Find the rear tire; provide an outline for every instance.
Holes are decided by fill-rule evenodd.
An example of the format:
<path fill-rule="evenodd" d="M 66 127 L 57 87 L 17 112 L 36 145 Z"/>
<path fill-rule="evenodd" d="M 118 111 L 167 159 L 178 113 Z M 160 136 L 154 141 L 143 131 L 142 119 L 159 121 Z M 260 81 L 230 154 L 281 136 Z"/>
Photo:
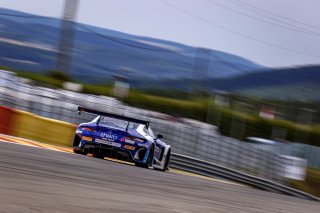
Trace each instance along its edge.
<path fill-rule="evenodd" d="M 83 151 L 78 149 L 73 149 L 73 151 L 75 154 L 79 154 L 84 155 Z"/>
<path fill-rule="evenodd" d="M 148 168 L 152 166 L 153 157 L 154 151 L 153 146 L 150 150 L 150 152 L 149 152 L 147 160 L 145 164 L 136 162 L 135 165 L 135 166 L 144 168 Z"/>
<path fill-rule="evenodd" d="M 164 171 L 169 170 L 170 161 L 171 157 L 171 150 L 169 150 L 167 156 L 166 155 L 166 160 L 164 168 L 164 170 L 162 171 L 166 172 Z"/>
<path fill-rule="evenodd" d="M 169 166 L 171 154 L 171 150 L 169 150 L 167 155 L 166 158 L 165 164 L 163 169 L 156 169 L 164 172 L 167 170 L 169 170 Z"/>

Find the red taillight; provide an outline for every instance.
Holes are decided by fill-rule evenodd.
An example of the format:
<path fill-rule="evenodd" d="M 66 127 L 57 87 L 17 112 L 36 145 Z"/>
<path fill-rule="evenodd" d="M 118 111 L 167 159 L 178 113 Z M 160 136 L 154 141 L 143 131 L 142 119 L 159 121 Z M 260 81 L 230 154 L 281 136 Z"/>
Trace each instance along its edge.
<path fill-rule="evenodd" d="M 96 130 L 92 128 L 86 127 L 82 127 L 81 130 L 86 131 L 96 132 Z"/>

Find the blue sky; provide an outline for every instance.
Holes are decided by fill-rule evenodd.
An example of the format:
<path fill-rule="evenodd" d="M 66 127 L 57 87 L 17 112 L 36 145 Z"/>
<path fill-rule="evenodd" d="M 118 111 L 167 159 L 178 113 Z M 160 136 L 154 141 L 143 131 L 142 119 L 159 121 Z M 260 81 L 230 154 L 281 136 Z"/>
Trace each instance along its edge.
<path fill-rule="evenodd" d="M 77 21 L 84 23 L 128 33 L 173 41 L 193 46 L 210 48 L 238 55 L 265 66 L 278 67 L 320 63 L 320 15 L 319 11 L 320 5 L 320 0 L 166 0 L 80 0 Z M 0 7 L 18 10 L 41 15 L 56 17 L 61 17 L 63 8 L 64 0 L 0 0 Z M 261 9 L 256 11 L 253 7 Z"/>

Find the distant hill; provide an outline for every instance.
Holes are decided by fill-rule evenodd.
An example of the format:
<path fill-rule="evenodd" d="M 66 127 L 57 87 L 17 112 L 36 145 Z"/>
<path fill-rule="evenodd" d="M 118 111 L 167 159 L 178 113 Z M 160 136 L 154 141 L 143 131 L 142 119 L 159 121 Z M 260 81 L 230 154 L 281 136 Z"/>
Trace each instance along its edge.
<path fill-rule="evenodd" d="M 228 78 L 210 78 L 205 81 L 200 81 L 200 82 L 188 79 L 174 80 L 166 80 L 167 86 L 172 88 L 178 85 L 180 90 L 188 90 L 191 85 L 195 85 L 201 83 L 206 85 L 207 90 L 220 90 L 252 96 L 268 99 L 279 99 L 307 101 L 320 101 L 320 65 L 310 65 L 308 66 L 281 68 L 268 71 L 263 71 L 254 73 L 250 73 Z M 153 82 L 153 85 L 157 86 L 157 82 Z M 159 85 L 162 84 L 158 82 Z"/>
<path fill-rule="evenodd" d="M 307 66 L 277 69 L 269 72 L 253 73 L 248 75 L 236 77 L 225 83 L 231 86 L 227 89 L 243 94 L 268 99 L 274 99 L 308 101 L 316 102 L 320 102 L 320 65 Z"/>
<path fill-rule="evenodd" d="M 72 69 L 71 74 L 74 79 L 89 83 L 102 83 L 112 78 L 113 74 L 121 74 L 126 73 L 134 81 L 140 79 L 162 80 L 167 79 L 175 80 L 180 79 L 194 79 L 194 65 L 197 48 L 173 42 L 158 39 L 132 35 L 115 31 L 82 24 L 78 24 L 76 29 L 73 56 Z M 59 38 L 60 19 L 46 18 L 16 11 L 0 8 L 0 64 L 21 70 L 26 70 L 43 73 L 47 71 L 55 68 L 57 49 Z M 212 50 L 211 54 L 209 58 L 210 62 L 207 74 L 208 78 L 227 78 L 237 76 L 247 72 L 256 72 L 268 69 L 241 57 L 216 50 Z"/>

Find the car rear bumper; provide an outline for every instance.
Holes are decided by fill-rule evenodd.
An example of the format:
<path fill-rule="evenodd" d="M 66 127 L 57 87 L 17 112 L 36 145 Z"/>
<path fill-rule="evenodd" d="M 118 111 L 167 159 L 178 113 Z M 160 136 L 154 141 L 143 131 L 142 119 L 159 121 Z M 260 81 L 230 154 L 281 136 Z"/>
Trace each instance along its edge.
<path fill-rule="evenodd" d="M 102 154 L 102 156 L 116 159 L 130 162 L 134 162 L 145 163 L 146 156 L 148 153 L 148 148 L 138 147 L 136 151 L 135 149 L 134 151 L 126 149 L 120 146 L 113 146 L 112 143 L 108 144 L 103 143 L 91 142 L 82 141 L 81 146 L 82 147 L 72 147 L 75 149 L 79 151 L 81 151 L 85 154 L 92 154 L 99 153 L 100 157 Z"/>

